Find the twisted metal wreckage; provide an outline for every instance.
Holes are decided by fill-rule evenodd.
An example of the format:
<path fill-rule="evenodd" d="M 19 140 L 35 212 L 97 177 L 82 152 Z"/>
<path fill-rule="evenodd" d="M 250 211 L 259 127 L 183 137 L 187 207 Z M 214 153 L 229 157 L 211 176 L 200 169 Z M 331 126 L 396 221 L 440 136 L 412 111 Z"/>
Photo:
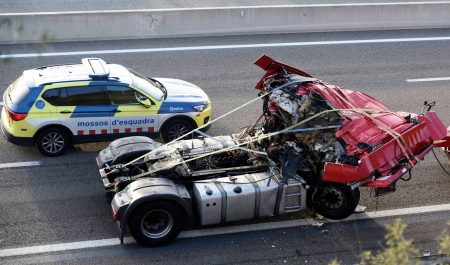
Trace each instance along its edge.
<path fill-rule="evenodd" d="M 203 136 L 199 139 L 181 140 L 188 135 L 182 135 L 176 140 L 164 145 L 143 137 L 132 137 L 117 140 L 99 154 L 97 162 L 106 191 L 113 195 L 112 206 L 115 219 L 120 221 L 122 234 L 129 228 L 132 235 L 141 243 L 152 246 L 164 244 L 175 238 L 185 221 L 205 225 L 279 214 L 304 209 L 305 205 L 329 219 L 343 219 L 352 214 L 359 201 L 359 187 L 371 187 L 375 189 L 375 196 L 395 191 L 396 182 L 412 169 L 434 147 L 449 147 L 447 129 L 434 112 L 429 111 L 435 103 L 426 103 L 420 114 L 389 111 L 383 104 L 363 93 L 342 89 L 319 80 L 301 70 L 276 61 L 264 54 L 254 63 L 267 72 L 255 86 L 260 92 L 257 98 L 216 119 L 212 123 L 258 100 L 263 99 L 263 113 L 254 124 L 237 135 L 212 137 L 202 132 L 203 126 L 193 131 Z"/>

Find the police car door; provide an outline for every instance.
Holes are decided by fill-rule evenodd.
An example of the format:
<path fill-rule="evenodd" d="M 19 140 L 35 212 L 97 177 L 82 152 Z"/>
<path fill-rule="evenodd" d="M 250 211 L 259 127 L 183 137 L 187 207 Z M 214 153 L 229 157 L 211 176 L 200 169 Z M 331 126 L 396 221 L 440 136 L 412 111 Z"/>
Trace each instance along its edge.
<path fill-rule="evenodd" d="M 111 127 L 113 134 L 125 135 L 146 135 L 152 137 L 157 130 L 159 122 L 158 116 L 157 114 L 160 104 L 159 102 L 145 95 L 137 89 L 128 86 L 112 85 L 108 85 L 108 93 L 112 104 L 117 107 L 117 111 L 111 121 Z"/>
<path fill-rule="evenodd" d="M 111 132 L 111 125 L 110 127 L 111 118 L 114 114 L 117 108 L 110 103 L 105 86 L 97 85 L 86 85 L 82 86 L 65 87 L 61 89 L 60 98 L 58 102 L 58 112 L 61 123 L 70 129 L 73 135 L 75 140 L 85 141 L 88 140 L 108 140 Z"/>

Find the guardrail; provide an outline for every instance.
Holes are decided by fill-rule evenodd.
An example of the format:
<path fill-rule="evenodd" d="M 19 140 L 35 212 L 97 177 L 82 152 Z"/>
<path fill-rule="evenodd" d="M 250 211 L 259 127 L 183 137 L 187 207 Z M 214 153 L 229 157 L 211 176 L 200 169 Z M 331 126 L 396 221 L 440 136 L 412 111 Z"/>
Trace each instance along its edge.
<path fill-rule="evenodd" d="M 35 42 L 50 40 L 55 41 L 68 41 L 110 39 L 126 39 L 195 36 L 276 33 L 340 31 L 394 29 L 439 28 L 450 26 L 450 1 L 430 2 L 362 4 L 295 5 L 283 6 L 253 6 L 241 7 L 141 10 L 111 11 L 26 13 L 6 13 L 0 14 L 0 43 Z"/>

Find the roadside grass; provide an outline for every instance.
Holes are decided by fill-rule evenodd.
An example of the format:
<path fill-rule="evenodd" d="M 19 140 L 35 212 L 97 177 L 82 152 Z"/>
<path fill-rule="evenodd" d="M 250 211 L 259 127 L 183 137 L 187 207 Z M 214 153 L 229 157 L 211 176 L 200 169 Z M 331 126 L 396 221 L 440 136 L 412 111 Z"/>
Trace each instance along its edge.
<path fill-rule="evenodd" d="M 444 230 L 439 239 L 439 254 L 431 257 L 423 257 L 419 256 L 419 250 L 413 246 L 413 239 L 404 239 L 404 232 L 408 225 L 402 223 L 400 219 L 396 219 L 396 221 L 391 225 L 386 226 L 387 232 L 385 236 L 386 244 L 386 248 L 375 253 L 371 251 L 364 251 L 361 255 L 361 259 L 358 265 L 415 265 L 432 264 L 436 265 L 443 264 L 450 264 L 450 236 L 447 229 Z M 329 265 L 340 265 L 340 262 L 336 258 L 329 263 Z M 450 225 L 450 222 L 446 224 Z"/>

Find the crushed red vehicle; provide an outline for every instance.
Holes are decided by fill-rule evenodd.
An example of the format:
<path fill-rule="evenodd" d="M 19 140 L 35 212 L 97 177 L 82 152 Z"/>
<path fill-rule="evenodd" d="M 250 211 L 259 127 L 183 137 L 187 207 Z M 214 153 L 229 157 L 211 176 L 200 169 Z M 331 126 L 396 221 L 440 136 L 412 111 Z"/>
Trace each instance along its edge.
<path fill-rule="evenodd" d="M 116 140 L 98 154 L 97 163 L 105 190 L 112 198 L 111 204 L 114 217 L 120 224 L 121 236 L 129 230 L 138 242 L 150 246 L 166 244 L 175 238 L 185 224 L 209 225 L 266 216 L 271 216 L 301 210 L 307 207 L 329 219 L 343 219 L 352 214 L 359 202 L 359 187 L 373 187 L 377 196 L 395 191 L 396 182 L 401 179 L 429 152 L 435 147 L 449 147 L 447 129 L 435 113 L 430 110 L 434 103 L 426 103 L 420 114 L 390 111 L 380 102 L 365 94 L 328 84 L 297 68 L 278 62 L 263 54 L 254 64 L 267 71 L 255 87 L 260 90 L 258 98 L 263 100 L 262 114 L 255 123 L 238 134 L 211 137 L 198 129 L 192 132 L 204 136 L 198 139 L 175 140 L 164 145 L 144 137 L 130 137 Z"/>
<path fill-rule="evenodd" d="M 447 146 L 447 129 L 434 111 L 427 111 L 418 115 L 410 113 L 398 112 L 391 112 L 381 103 L 375 99 L 363 93 L 344 89 L 314 79 L 296 86 L 291 90 L 296 93 L 290 97 L 310 95 L 316 94 L 328 103 L 330 107 L 338 110 L 343 120 L 340 128 L 336 130 L 335 136 L 345 147 L 347 157 L 354 157 L 353 163 L 338 163 L 328 162 L 324 163 L 321 181 L 349 185 L 357 183 L 367 187 L 376 187 L 380 193 L 385 191 L 394 190 L 396 181 L 409 170 L 435 146 Z M 279 80 L 289 80 L 289 75 L 293 74 L 312 79 L 312 76 L 300 70 L 276 61 L 267 56 L 263 56 L 254 63 L 267 71 L 255 88 L 267 91 L 267 80 L 273 79 L 279 85 L 283 83 Z M 423 110 L 431 108 L 434 104 L 426 102 Z"/>

